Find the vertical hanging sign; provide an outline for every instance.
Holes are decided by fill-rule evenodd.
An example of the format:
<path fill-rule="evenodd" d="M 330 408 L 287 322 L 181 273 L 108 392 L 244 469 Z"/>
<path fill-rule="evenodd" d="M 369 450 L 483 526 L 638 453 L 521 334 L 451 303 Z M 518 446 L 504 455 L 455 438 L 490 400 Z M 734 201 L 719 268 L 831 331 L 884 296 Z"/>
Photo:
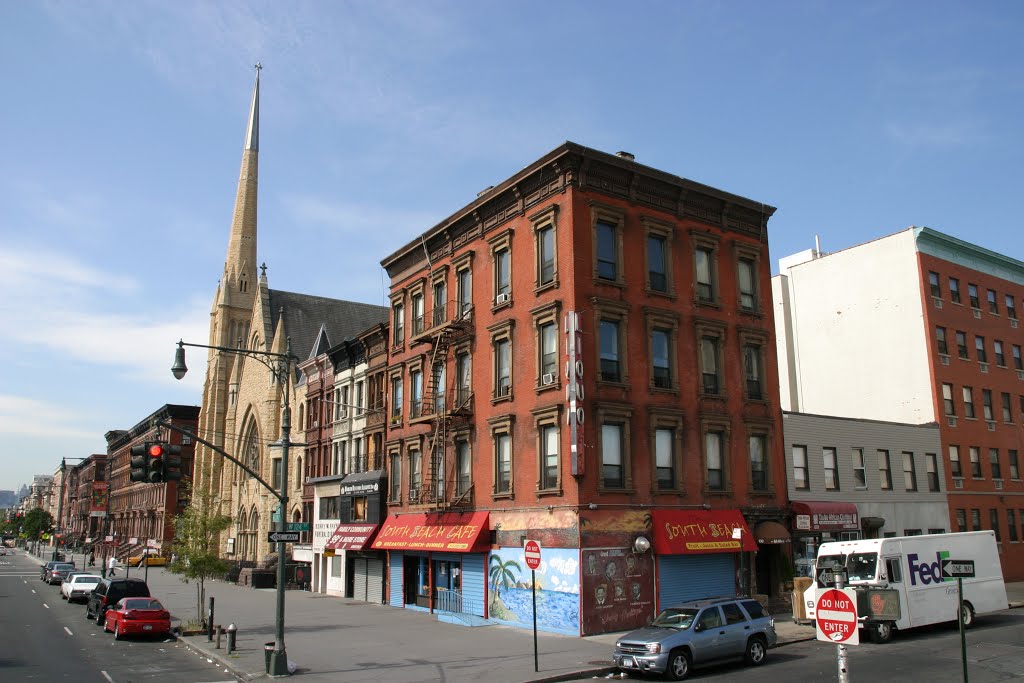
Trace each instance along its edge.
<path fill-rule="evenodd" d="M 565 366 L 567 413 L 567 420 L 570 430 L 571 473 L 575 476 L 584 475 L 584 461 L 582 457 L 584 412 L 582 405 L 584 397 L 583 381 L 582 338 L 579 326 L 579 315 L 574 311 L 567 311 L 564 328 L 566 337 L 565 352 L 566 362 Z"/>

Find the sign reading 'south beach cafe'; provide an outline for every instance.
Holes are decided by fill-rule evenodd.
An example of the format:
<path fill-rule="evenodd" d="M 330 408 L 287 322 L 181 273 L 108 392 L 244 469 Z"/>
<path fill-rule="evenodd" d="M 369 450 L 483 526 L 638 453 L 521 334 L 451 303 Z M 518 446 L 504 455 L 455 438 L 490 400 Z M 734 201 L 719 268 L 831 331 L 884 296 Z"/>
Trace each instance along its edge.
<path fill-rule="evenodd" d="M 468 513 L 414 513 L 389 516 L 378 533 L 372 545 L 374 550 L 422 550 L 460 552 L 480 552 L 489 548 L 489 513 L 484 512 Z"/>
<path fill-rule="evenodd" d="M 659 554 L 682 554 L 757 551 L 757 544 L 739 510 L 653 510 L 652 515 L 652 533 L 655 552 Z M 734 530 L 739 530 L 739 534 L 734 534 Z"/>

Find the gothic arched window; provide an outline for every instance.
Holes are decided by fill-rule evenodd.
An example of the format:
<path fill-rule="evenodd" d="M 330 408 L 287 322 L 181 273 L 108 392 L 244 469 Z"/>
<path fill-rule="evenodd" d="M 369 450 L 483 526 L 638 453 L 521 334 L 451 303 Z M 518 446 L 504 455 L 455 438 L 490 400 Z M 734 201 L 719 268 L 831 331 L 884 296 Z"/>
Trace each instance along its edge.
<path fill-rule="evenodd" d="M 260 472 L 260 450 L 261 446 L 255 418 L 250 416 L 245 430 L 242 445 L 242 454 L 241 461 L 254 472 Z"/>

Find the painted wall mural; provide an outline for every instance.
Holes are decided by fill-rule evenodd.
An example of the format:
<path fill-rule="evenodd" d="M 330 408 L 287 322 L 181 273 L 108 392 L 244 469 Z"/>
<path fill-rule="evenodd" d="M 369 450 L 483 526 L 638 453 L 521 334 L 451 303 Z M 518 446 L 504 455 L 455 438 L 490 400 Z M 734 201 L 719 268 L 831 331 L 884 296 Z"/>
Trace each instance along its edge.
<path fill-rule="evenodd" d="M 581 589 L 581 602 L 583 606 L 583 620 L 582 635 L 589 635 L 642 627 L 654 614 L 655 608 L 652 553 L 637 554 L 626 548 L 606 548 L 602 549 L 586 549 L 582 550 L 583 566 Z"/>
<path fill-rule="evenodd" d="M 574 548 L 542 548 L 540 567 L 536 571 L 537 607 L 537 630 L 572 635 L 579 635 L 580 614 L 579 610 L 580 592 L 579 551 Z M 488 594 L 490 619 L 508 625 L 533 629 L 533 601 L 531 571 L 526 564 L 521 547 L 506 547 L 492 550 L 488 562 Z"/>

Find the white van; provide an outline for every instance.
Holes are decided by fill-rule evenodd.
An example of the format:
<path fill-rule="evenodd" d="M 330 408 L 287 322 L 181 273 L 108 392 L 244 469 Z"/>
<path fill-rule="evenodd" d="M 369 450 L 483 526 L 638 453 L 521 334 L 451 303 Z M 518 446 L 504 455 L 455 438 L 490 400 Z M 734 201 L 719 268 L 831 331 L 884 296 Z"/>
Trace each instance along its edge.
<path fill-rule="evenodd" d="M 957 579 L 943 578 L 942 560 L 965 560 L 974 562 L 975 578 L 963 578 L 964 606 L 961 617 L 966 628 L 971 626 L 976 615 L 1008 609 L 1008 601 L 1000 565 L 994 532 L 986 531 L 910 536 L 823 543 L 819 548 L 815 568 L 815 582 L 804 594 L 810 620 L 815 618 L 813 607 L 817 590 L 831 586 L 831 567 L 839 563 L 847 568 L 849 587 L 893 589 L 899 593 L 899 618 L 895 620 L 862 620 L 861 627 L 868 629 L 876 642 L 886 642 L 892 637 L 892 628 L 903 629 L 956 620 L 958 608 Z"/>

